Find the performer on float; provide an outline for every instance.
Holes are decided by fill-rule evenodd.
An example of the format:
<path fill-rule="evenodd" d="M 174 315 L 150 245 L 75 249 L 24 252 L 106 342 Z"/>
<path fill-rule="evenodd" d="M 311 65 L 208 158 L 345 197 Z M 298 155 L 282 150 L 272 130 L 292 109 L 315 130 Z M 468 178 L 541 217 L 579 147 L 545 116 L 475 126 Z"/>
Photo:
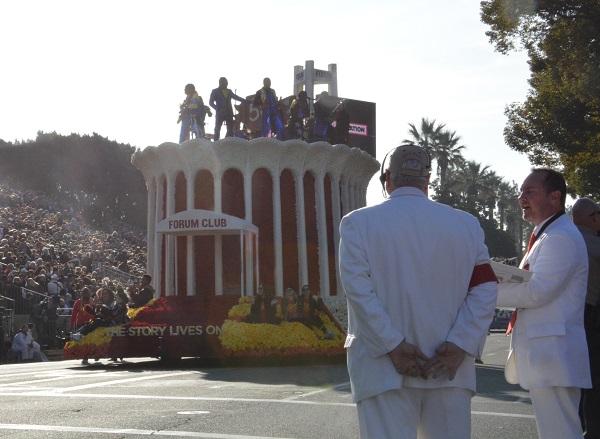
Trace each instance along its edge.
<path fill-rule="evenodd" d="M 212 117 L 212 113 L 210 107 L 206 105 L 204 105 L 203 100 L 201 96 L 199 96 L 200 102 L 200 109 L 199 113 L 196 117 L 196 122 L 198 127 L 199 137 L 204 139 L 205 135 L 205 124 L 206 126 L 205 120 L 207 113 L 209 117 Z"/>
<path fill-rule="evenodd" d="M 180 106 L 180 111 L 177 123 L 182 123 L 181 127 L 179 143 L 183 143 L 185 140 L 189 140 L 189 133 L 192 132 L 197 139 L 199 136 L 199 131 L 196 117 L 203 111 L 204 103 L 197 93 L 193 84 L 187 84 L 184 89 L 186 96 L 186 98 Z"/>
<path fill-rule="evenodd" d="M 251 101 L 238 96 L 229 89 L 227 88 L 228 82 L 224 76 L 219 79 L 219 87 L 212 90 L 209 101 L 209 105 L 215 110 L 216 114 L 214 137 L 214 141 L 220 140 L 220 132 L 223 122 L 225 122 L 227 131 L 225 137 L 233 137 L 233 110 L 231 101 L 232 99 L 250 105 Z"/>
<path fill-rule="evenodd" d="M 292 101 L 290 108 L 290 115 L 288 125 L 288 129 L 289 133 L 288 138 L 294 138 L 308 141 L 308 131 L 306 126 L 305 119 L 308 119 L 310 115 L 309 105 L 306 91 L 303 90 L 298 93 L 298 97 Z"/>
<path fill-rule="evenodd" d="M 280 318 L 276 317 L 276 307 L 277 301 L 274 297 L 273 293 L 269 290 L 265 291 L 263 285 L 259 285 L 256 295 L 251 296 L 252 303 L 250 313 L 245 319 L 245 322 L 250 323 L 264 323 L 277 324 L 281 322 Z M 264 307 L 264 320 L 262 310 Z"/>
<path fill-rule="evenodd" d="M 350 120 L 349 115 L 345 107 L 345 101 L 341 101 L 334 111 L 335 123 L 335 138 L 332 144 L 343 144 L 348 145 L 349 141 L 349 136 Z"/>
<path fill-rule="evenodd" d="M 254 99 L 254 106 L 260 107 L 262 112 L 261 135 L 262 137 L 266 137 L 270 131 L 274 133 L 279 140 L 283 140 L 284 126 L 281 118 L 279 109 L 277 104 L 278 102 L 277 96 L 275 92 L 271 87 L 271 82 L 270 78 L 264 78 L 263 83 L 263 87 L 256 92 Z"/>
<path fill-rule="evenodd" d="M 335 135 L 331 124 L 332 120 L 332 111 L 335 105 L 327 92 L 324 90 L 314 104 L 314 139 L 328 142 Z"/>

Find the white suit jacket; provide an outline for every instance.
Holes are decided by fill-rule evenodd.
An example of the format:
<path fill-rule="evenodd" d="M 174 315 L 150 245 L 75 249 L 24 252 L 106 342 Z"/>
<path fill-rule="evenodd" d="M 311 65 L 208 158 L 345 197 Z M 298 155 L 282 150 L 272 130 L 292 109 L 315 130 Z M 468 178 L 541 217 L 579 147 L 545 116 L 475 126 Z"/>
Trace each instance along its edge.
<path fill-rule="evenodd" d="M 340 224 L 340 274 L 348 302 L 349 324 L 346 344 L 349 370 L 354 402 L 403 386 L 424 388 L 459 387 L 475 391 L 475 376 L 474 357 L 480 357 L 495 307 L 497 288 L 496 281 L 482 283 L 470 289 L 469 284 L 476 265 L 489 264 L 488 252 L 484 242 L 484 234 L 477 220 L 469 214 L 429 200 L 422 191 L 415 188 L 404 187 L 395 190 L 389 199 L 378 205 L 357 210 L 345 216 Z M 451 341 L 468 353 L 454 380 L 449 382 L 447 376 L 428 380 L 397 374 L 387 353 L 404 340 L 417 346 L 430 358 L 444 341 Z"/>
<path fill-rule="evenodd" d="M 21 358 L 24 360 L 32 358 L 32 353 L 33 349 L 29 346 L 32 341 L 27 338 L 29 337 L 20 331 L 14 336 L 11 348 L 12 352 L 21 352 Z"/>
<path fill-rule="evenodd" d="M 532 276 L 529 282 L 499 284 L 498 306 L 518 308 L 517 319 L 512 333 L 511 350 L 505 373 L 508 381 L 514 384 L 518 383 L 526 389 L 554 386 L 589 388 L 591 384 L 587 345 L 583 323 L 583 313 L 587 289 L 588 267 L 587 250 L 582 235 L 565 213 L 545 229 L 521 263 L 522 267 L 529 261 Z"/>

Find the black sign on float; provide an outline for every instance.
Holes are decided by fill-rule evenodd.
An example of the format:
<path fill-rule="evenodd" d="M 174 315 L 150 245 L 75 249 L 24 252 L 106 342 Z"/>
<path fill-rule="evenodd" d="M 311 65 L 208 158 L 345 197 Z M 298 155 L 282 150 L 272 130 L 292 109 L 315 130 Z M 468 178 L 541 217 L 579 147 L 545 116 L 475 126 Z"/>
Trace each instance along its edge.
<path fill-rule="evenodd" d="M 349 146 L 359 148 L 376 158 L 376 103 L 342 98 L 346 110 L 349 114 L 350 119 L 349 136 Z"/>
<path fill-rule="evenodd" d="M 348 115 L 349 119 L 348 140 L 342 140 L 335 137 L 331 137 L 331 143 L 344 143 L 351 147 L 356 147 L 365 151 L 374 157 L 376 153 L 376 105 L 375 103 L 325 95 L 321 95 L 316 100 L 314 105 L 315 113 L 321 111 L 327 114 L 332 126 L 335 128 L 338 122 L 340 105 L 343 103 L 344 109 Z M 321 105 L 321 109 L 317 108 Z"/>

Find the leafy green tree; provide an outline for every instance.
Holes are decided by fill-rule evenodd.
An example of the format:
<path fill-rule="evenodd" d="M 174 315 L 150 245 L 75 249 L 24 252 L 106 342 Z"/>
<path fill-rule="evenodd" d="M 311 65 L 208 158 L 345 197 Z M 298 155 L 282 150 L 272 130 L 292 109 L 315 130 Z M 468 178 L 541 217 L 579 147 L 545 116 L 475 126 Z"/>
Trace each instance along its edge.
<path fill-rule="evenodd" d="M 24 187 L 47 193 L 61 203 L 83 211 L 86 216 L 97 225 L 101 226 L 112 220 L 119 220 L 145 229 L 147 218 L 147 193 L 145 183 L 141 174 L 131 163 L 131 157 L 136 148 L 109 140 L 95 133 L 91 136 L 83 136 L 72 134 L 68 136 L 39 132 L 36 140 L 12 144 L 4 142 L 0 144 L 0 153 L 3 158 L 0 162 L 0 173 L 10 177 Z"/>
<path fill-rule="evenodd" d="M 571 189 L 581 196 L 600 197 L 600 2 L 596 0 L 486 0 L 481 2 L 481 19 L 491 27 L 486 33 L 497 50 L 505 54 L 515 50 L 524 49 L 528 52 L 531 75 L 529 82 L 531 88 L 525 102 L 508 104 L 505 112 L 508 122 L 504 133 L 507 144 L 513 149 L 527 154 L 533 164 L 561 168 Z"/>
<path fill-rule="evenodd" d="M 517 256 L 517 252 L 514 239 L 512 238 L 508 232 L 501 230 L 497 228 L 495 222 L 484 219 L 480 219 L 480 223 L 485 235 L 485 243 L 488 248 L 488 251 L 491 257 L 510 258 Z"/>

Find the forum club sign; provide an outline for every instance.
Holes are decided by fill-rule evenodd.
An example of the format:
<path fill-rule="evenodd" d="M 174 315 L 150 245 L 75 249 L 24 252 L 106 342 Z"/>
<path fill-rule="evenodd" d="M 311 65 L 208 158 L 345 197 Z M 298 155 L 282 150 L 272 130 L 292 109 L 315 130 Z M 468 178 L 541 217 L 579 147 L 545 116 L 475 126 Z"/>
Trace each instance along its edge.
<path fill-rule="evenodd" d="M 166 218 L 156 225 L 156 232 L 175 235 L 194 235 L 235 234 L 241 232 L 249 232 L 253 234 L 258 233 L 258 228 L 251 223 L 240 218 L 212 211 L 196 209 L 177 213 Z"/>

